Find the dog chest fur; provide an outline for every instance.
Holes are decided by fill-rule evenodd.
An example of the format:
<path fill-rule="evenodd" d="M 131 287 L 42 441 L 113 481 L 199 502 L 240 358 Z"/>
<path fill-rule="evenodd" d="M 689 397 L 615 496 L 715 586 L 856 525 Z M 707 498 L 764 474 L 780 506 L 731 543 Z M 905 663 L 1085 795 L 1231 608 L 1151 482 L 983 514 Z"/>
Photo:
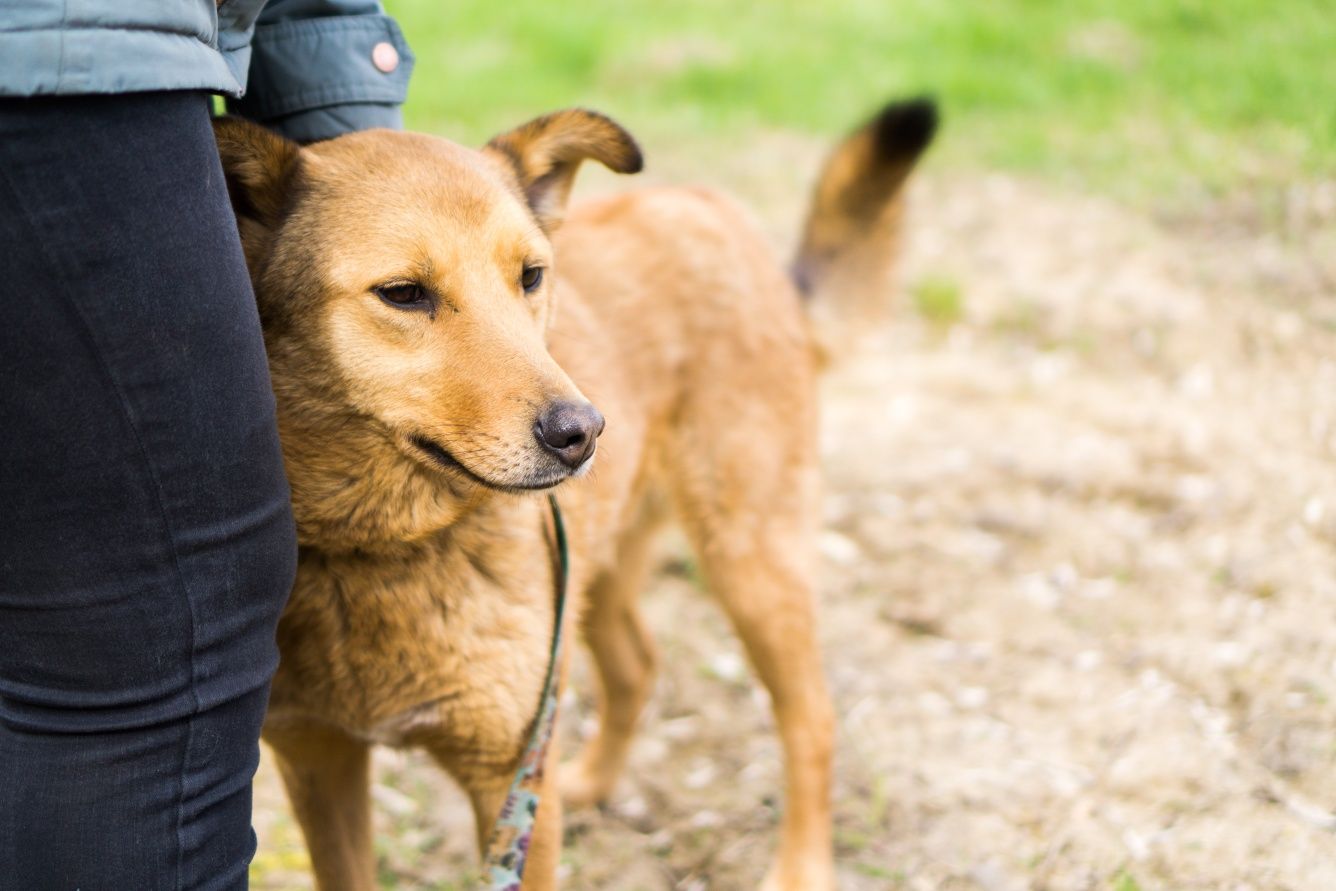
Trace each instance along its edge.
<path fill-rule="evenodd" d="M 298 582 L 278 631 L 282 661 L 274 681 L 269 720 L 272 726 L 301 719 L 334 724 L 355 737 L 396 745 L 427 744 L 488 752 L 514 753 L 537 707 L 552 633 L 554 572 L 538 500 L 513 498 L 466 518 L 448 531 L 392 554 L 302 552 Z"/>

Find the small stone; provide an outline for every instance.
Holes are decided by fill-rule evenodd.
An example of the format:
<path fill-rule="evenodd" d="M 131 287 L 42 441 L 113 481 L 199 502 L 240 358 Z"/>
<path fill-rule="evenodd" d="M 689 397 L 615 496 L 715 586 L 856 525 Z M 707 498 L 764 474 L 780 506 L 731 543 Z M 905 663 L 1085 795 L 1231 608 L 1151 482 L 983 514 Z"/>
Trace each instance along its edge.
<path fill-rule="evenodd" d="M 850 566 L 859 561 L 862 556 L 862 551 L 857 542 L 845 535 L 828 529 L 820 535 L 819 544 L 822 555 L 831 562 L 843 566 Z"/>

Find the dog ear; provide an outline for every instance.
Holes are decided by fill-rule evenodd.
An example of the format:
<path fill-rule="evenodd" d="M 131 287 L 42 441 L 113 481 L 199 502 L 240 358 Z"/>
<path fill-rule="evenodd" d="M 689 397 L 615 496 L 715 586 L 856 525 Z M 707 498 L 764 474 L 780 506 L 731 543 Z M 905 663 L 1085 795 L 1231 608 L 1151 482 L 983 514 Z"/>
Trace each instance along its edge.
<path fill-rule="evenodd" d="M 543 116 L 492 139 L 482 151 L 502 159 L 512 169 L 533 213 L 544 230 L 550 232 L 559 226 L 577 169 L 584 159 L 595 159 L 617 173 L 637 173 L 643 168 L 643 158 L 637 143 L 625 129 L 604 115 L 583 109 L 570 109 Z"/>
<path fill-rule="evenodd" d="M 243 235 L 254 225 L 269 231 L 277 225 L 287 204 L 290 181 L 301 151 L 298 144 L 248 120 L 236 117 L 222 117 L 213 119 L 214 132 L 230 198 Z"/>

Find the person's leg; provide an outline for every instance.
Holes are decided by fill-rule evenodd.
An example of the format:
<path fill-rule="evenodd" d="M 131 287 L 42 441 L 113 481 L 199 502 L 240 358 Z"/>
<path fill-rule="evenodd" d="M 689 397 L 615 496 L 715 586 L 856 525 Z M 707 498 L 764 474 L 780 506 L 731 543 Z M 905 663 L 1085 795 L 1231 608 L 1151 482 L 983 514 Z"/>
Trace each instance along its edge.
<path fill-rule="evenodd" d="M 259 323 L 202 94 L 161 94 L 0 101 L 0 889 L 125 889 L 244 888 L 255 839 L 250 827 L 251 786 L 270 676 L 276 664 L 275 627 L 295 572 L 295 540 Z"/>

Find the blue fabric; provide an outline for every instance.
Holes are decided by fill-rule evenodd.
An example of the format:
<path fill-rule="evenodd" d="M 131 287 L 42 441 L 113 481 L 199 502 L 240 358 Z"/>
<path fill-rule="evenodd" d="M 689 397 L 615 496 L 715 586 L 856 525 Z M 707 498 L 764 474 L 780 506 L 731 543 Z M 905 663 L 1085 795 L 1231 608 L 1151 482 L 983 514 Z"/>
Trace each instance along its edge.
<path fill-rule="evenodd" d="M 277 663 L 276 626 L 295 575 L 296 542 L 260 325 L 203 93 L 0 99 L 0 629 L 0 891 L 99 889 L 243 889 L 255 842 L 250 826 L 251 788 L 271 675 Z"/>
<path fill-rule="evenodd" d="M 302 141 L 329 138 L 351 130 L 401 126 L 400 111 L 414 59 L 396 23 L 372 0 L 227 0 L 219 9 L 212 0 L 82 0 L 0 0 L 0 96 L 72 95 L 202 89 L 231 97 L 232 109 Z M 371 62 L 372 49 L 383 41 L 395 47 L 401 60 L 392 72 L 381 72 Z"/>
<path fill-rule="evenodd" d="M 378 3 L 353 0 L 269 0 L 253 33 L 249 91 L 240 99 L 229 101 L 229 110 L 262 123 L 302 142 L 330 138 L 352 130 L 376 127 L 402 128 L 400 109 L 415 60 L 395 21 L 380 13 Z M 391 72 L 382 72 L 373 65 L 372 52 L 379 43 L 389 43 L 398 53 L 399 63 Z"/>

